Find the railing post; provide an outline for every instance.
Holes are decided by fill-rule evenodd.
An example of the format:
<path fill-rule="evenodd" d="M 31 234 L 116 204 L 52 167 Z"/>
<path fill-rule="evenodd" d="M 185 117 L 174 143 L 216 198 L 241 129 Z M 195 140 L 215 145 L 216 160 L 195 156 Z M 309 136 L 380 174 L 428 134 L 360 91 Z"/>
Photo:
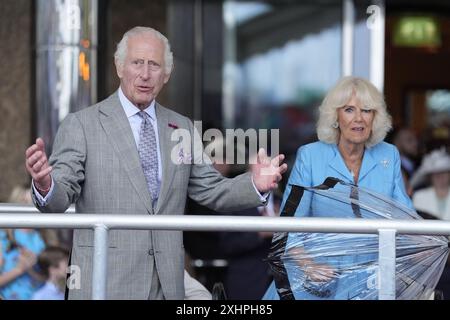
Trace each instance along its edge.
<path fill-rule="evenodd" d="M 107 263 L 108 247 L 108 229 L 105 225 L 101 224 L 95 226 L 94 231 L 94 245 L 93 266 L 92 289 L 92 300 L 105 300 L 106 296 Z"/>
<path fill-rule="evenodd" d="M 379 300 L 396 300 L 396 273 L 396 229 L 379 229 L 379 263 L 378 282 L 379 294 L 378 296 Z"/>

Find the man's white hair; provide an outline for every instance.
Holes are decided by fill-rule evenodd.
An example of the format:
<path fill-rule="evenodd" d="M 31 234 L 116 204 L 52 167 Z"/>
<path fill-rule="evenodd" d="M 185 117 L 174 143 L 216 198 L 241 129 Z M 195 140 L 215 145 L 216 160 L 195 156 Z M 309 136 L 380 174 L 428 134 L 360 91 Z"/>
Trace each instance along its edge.
<path fill-rule="evenodd" d="M 337 112 L 339 108 L 343 107 L 350 101 L 353 96 L 362 103 L 365 108 L 374 110 L 374 117 L 371 134 L 365 145 L 368 147 L 374 146 L 385 139 L 387 133 L 392 129 L 392 122 L 391 117 L 387 111 L 383 96 L 372 83 L 364 79 L 350 76 L 347 76 L 340 79 L 336 85 L 329 91 L 319 108 L 319 119 L 317 125 L 317 132 L 319 140 L 328 143 L 338 143 L 340 136 L 340 129 L 332 125 L 336 123 L 338 117 Z"/>
<path fill-rule="evenodd" d="M 127 52 L 128 46 L 128 39 L 131 37 L 144 34 L 152 34 L 157 38 L 162 40 L 164 45 L 164 61 L 165 73 L 166 75 L 170 74 L 173 66 L 173 56 L 168 39 L 164 35 L 158 31 L 152 28 L 148 27 L 143 27 L 139 26 L 131 29 L 126 32 L 123 36 L 121 40 L 118 44 L 114 56 L 117 65 L 123 66 Z"/>

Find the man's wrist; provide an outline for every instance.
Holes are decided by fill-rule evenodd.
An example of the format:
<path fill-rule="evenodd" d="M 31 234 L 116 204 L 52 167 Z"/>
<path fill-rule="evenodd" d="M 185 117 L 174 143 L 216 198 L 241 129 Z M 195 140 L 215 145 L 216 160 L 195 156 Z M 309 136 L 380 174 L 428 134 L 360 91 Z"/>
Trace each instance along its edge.
<path fill-rule="evenodd" d="M 259 197 L 262 204 L 265 205 L 267 204 L 267 200 L 268 196 L 270 193 L 270 191 L 266 192 L 263 194 L 261 194 L 261 193 L 256 186 L 254 180 L 253 175 L 251 175 L 251 181 L 255 191 Z"/>
<path fill-rule="evenodd" d="M 47 194 L 50 190 L 52 185 L 50 181 L 50 183 L 49 186 L 45 188 L 46 187 L 41 187 L 41 186 L 35 183 L 34 184 L 35 188 L 42 194 Z"/>

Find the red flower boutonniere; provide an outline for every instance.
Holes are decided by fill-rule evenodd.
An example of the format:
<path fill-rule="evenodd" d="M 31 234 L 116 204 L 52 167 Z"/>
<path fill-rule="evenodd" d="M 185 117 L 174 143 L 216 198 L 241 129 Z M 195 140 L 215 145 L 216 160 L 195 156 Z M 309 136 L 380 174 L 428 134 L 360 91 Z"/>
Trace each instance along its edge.
<path fill-rule="evenodd" d="M 168 123 L 168 125 L 170 128 L 177 129 L 179 128 L 178 125 L 177 125 L 173 123 Z"/>

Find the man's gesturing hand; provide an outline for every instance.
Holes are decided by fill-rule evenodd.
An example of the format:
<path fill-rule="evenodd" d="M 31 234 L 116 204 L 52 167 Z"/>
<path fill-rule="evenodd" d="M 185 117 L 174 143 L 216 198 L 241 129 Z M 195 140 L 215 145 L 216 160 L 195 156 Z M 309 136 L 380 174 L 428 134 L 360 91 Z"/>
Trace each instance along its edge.
<path fill-rule="evenodd" d="M 50 189 L 52 180 L 50 174 L 52 167 L 49 166 L 47 156 L 45 150 L 44 142 L 41 138 L 37 138 L 36 143 L 31 146 L 27 149 L 25 154 L 26 156 L 25 166 L 29 174 L 32 176 L 35 187 L 41 192 L 42 191 L 46 194 Z"/>
<path fill-rule="evenodd" d="M 253 181 L 258 191 L 263 193 L 278 188 L 278 182 L 282 180 L 282 175 L 287 169 L 287 164 L 282 164 L 285 157 L 281 154 L 271 159 L 267 156 L 265 151 L 262 147 L 258 152 L 257 159 L 257 163 L 251 166 Z"/>

